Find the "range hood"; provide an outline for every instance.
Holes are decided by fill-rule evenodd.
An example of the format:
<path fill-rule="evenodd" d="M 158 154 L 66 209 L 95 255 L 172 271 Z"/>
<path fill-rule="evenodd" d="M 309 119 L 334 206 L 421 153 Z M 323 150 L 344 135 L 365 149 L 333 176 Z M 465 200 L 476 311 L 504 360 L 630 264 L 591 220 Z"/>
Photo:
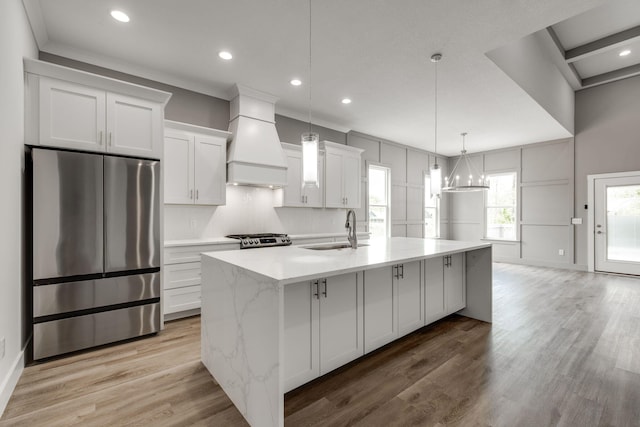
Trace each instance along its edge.
<path fill-rule="evenodd" d="M 241 85 L 235 85 L 232 99 L 230 105 L 230 115 L 229 130 L 234 136 L 227 149 L 227 183 L 238 185 L 246 185 L 275 188 L 285 186 L 287 177 L 287 162 L 275 126 L 275 107 L 276 97 Z"/>

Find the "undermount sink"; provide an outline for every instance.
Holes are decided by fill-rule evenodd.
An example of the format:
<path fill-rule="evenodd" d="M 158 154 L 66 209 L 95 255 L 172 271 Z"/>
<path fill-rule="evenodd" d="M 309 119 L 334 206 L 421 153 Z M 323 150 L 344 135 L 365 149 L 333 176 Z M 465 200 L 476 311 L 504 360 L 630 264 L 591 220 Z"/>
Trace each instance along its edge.
<path fill-rule="evenodd" d="M 348 243 L 331 243 L 333 244 L 324 245 L 312 246 L 304 247 L 304 249 L 317 250 L 338 250 L 342 249 L 351 248 L 351 245 Z M 369 244 L 361 243 L 356 246 L 358 247 L 365 246 L 369 246 Z"/>

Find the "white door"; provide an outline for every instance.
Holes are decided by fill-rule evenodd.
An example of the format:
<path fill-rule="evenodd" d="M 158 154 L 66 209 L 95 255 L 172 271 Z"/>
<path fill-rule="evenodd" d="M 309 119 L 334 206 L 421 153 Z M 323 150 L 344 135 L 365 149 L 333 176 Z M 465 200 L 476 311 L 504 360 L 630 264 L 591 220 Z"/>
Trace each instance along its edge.
<path fill-rule="evenodd" d="M 345 204 L 347 208 L 360 208 L 360 158 L 349 155 L 345 155 L 343 158 L 343 193 L 345 200 Z"/>
<path fill-rule="evenodd" d="M 162 122 L 162 109 L 160 104 L 123 95 L 107 93 L 107 151 L 120 154 L 156 158 L 160 158 L 162 144 L 161 140 Z"/>
<path fill-rule="evenodd" d="M 636 275 L 640 275 L 640 175 L 624 177 L 595 179 L 594 184 L 595 196 L 594 200 L 595 226 L 594 232 L 595 266 L 596 271 L 610 272 Z"/>
<path fill-rule="evenodd" d="M 447 314 L 454 313 L 466 307 L 466 289 L 464 273 L 464 253 L 456 253 L 458 254 L 449 255 L 444 267 L 444 278 L 445 292 L 446 310 Z"/>
<path fill-rule="evenodd" d="M 401 264 L 398 283 L 398 327 L 400 336 L 404 335 L 417 329 L 424 325 L 423 296 L 423 292 L 421 268 L 422 263 L 419 261 L 412 262 Z"/>
<path fill-rule="evenodd" d="M 340 208 L 344 207 L 344 201 L 342 185 L 342 177 L 343 173 L 342 160 L 343 156 L 339 153 L 335 153 L 331 151 L 327 150 L 325 160 L 325 206 L 328 208 Z"/>
<path fill-rule="evenodd" d="M 361 280 L 355 272 L 331 277 L 320 283 L 320 367 L 322 375 L 347 363 L 363 355 L 362 292 L 362 285 Z"/>
<path fill-rule="evenodd" d="M 443 257 L 425 259 L 425 324 L 429 324 L 446 316 L 446 310 L 444 290 L 444 262 Z"/>
<path fill-rule="evenodd" d="M 324 193 L 324 154 L 320 153 L 318 160 L 318 187 L 307 187 L 304 189 L 305 201 L 305 207 L 323 207 L 324 203 L 323 197 Z"/>
<path fill-rule="evenodd" d="M 194 200 L 194 176 L 193 171 L 194 167 L 193 138 L 187 134 L 173 133 L 167 133 L 164 139 L 164 196 L 164 204 L 193 204 Z"/>
<path fill-rule="evenodd" d="M 39 112 L 40 144 L 44 145 L 94 151 L 103 151 L 106 142 L 105 125 L 105 106 L 106 92 L 84 86 L 42 77 L 40 81 L 40 97 Z"/>
<path fill-rule="evenodd" d="M 379 268 L 367 270 L 364 274 L 364 340 L 365 352 L 369 352 L 378 348 L 392 341 L 398 337 L 397 316 L 397 284 L 398 266 L 387 266 Z"/>
<path fill-rule="evenodd" d="M 195 167 L 194 171 L 195 191 L 195 204 L 204 205 L 224 205 L 226 200 L 226 140 L 222 138 L 195 136 L 194 144 L 195 158 L 194 163 Z"/>
<path fill-rule="evenodd" d="M 302 153 L 298 151 L 289 150 L 285 151 L 287 159 L 287 185 L 284 189 L 284 197 L 283 204 L 284 206 L 297 207 L 304 205 L 302 190 Z"/>
<path fill-rule="evenodd" d="M 320 375 L 319 360 L 319 329 L 318 308 L 319 304 L 317 283 L 308 281 L 284 286 L 284 385 L 285 391 L 291 390 L 315 378 Z"/>

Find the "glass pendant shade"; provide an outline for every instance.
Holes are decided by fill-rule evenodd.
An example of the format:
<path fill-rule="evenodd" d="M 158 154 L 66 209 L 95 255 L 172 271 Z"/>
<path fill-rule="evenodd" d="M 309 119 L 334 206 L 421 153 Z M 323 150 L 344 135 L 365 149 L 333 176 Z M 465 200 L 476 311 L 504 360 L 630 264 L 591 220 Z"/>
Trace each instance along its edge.
<path fill-rule="evenodd" d="M 430 169 L 430 192 L 431 196 L 440 196 L 442 187 L 442 170 L 438 164 L 434 163 Z"/>
<path fill-rule="evenodd" d="M 311 186 L 318 187 L 318 177 L 319 173 L 318 168 L 319 146 L 319 134 L 312 132 L 302 133 L 301 141 L 302 149 L 302 164 L 303 186 L 307 187 Z"/>

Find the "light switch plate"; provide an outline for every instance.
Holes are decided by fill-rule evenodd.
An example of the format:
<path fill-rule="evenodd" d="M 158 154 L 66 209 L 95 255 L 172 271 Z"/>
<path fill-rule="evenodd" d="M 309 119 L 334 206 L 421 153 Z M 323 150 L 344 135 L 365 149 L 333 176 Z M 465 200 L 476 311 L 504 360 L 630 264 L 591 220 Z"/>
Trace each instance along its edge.
<path fill-rule="evenodd" d="M 582 218 L 572 218 L 571 220 L 571 224 L 576 225 L 581 225 L 582 223 Z"/>

